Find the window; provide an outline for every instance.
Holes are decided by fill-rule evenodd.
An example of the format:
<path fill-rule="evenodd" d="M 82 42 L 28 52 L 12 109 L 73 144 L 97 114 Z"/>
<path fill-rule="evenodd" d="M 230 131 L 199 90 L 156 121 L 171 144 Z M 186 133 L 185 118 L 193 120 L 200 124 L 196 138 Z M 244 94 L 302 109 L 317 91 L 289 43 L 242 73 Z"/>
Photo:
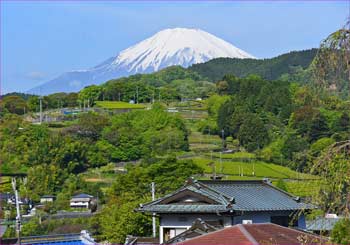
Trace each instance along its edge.
<path fill-rule="evenodd" d="M 164 228 L 164 236 L 163 240 L 164 242 L 167 241 L 172 238 L 180 234 L 185 231 L 186 231 L 186 228 Z"/>

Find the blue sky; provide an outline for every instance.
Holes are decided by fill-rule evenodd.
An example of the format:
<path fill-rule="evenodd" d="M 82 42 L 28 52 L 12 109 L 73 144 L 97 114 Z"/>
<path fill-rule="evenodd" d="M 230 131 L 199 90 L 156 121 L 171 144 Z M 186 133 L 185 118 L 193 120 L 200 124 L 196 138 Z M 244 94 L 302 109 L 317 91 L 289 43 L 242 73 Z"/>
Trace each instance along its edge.
<path fill-rule="evenodd" d="M 90 2 L 67 1 L 61 2 L 39 2 L 1 1 L 1 94 L 16 91 L 24 91 L 51 79 L 64 72 L 76 69 L 84 69 L 94 66 L 124 49 L 144 39 L 165 28 L 179 27 L 198 28 L 209 32 L 260 58 L 272 57 L 290 51 L 318 47 L 319 43 L 330 33 L 343 26 L 349 13 L 349 2 L 345 1 L 314 1 L 306 2 L 296 1 L 260 2 L 256 1 L 244 2 L 235 1 L 211 2 L 162 2 L 158 1 L 148 2 L 143 1 L 135 2 Z"/>

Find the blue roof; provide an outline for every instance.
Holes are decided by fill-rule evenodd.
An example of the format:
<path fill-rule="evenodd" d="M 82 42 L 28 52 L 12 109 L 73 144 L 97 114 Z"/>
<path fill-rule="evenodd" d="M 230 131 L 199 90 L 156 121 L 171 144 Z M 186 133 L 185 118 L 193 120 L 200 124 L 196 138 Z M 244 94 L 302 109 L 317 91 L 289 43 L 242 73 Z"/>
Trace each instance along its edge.
<path fill-rule="evenodd" d="M 329 218 L 319 217 L 314 220 L 308 221 L 306 221 L 306 229 L 309 231 L 331 231 L 337 222 L 342 219 L 342 217 L 334 218 Z"/>
<path fill-rule="evenodd" d="M 71 198 L 92 198 L 93 196 L 83 193 L 75 195 Z"/>
<path fill-rule="evenodd" d="M 310 209 L 314 208 L 313 205 L 300 202 L 300 199 L 273 186 L 265 181 L 225 181 L 221 180 L 215 181 L 211 180 L 205 181 L 196 181 L 194 180 L 189 182 L 183 187 L 176 191 L 159 199 L 141 206 L 138 211 L 144 212 L 167 213 L 212 213 L 238 211 L 288 211 Z M 179 194 L 186 191 L 189 191 L 208 198 L 214 201 L 213 203 L 182 203 L 166 202 L 166 200 Z"/>
<path fill-rule="evenodd" d="M 41 196 L 41 198 L 55 198 L 55 196 L 53 195 L 45 195 Z"/>
<path fill-rule="evenodd" d="M 295 210 L 308 209 L 312 208 L 312 206 L 298 201 L 298 198 L 293 196 L 290 194 L 279 189 L 264 181 L 199 181 L 212 189 L 219 191 L 227 196 L 235 198 L 235 203 L 233 206 L 233 210 L 246 211 L 258 211 L 281 210 Z"/>

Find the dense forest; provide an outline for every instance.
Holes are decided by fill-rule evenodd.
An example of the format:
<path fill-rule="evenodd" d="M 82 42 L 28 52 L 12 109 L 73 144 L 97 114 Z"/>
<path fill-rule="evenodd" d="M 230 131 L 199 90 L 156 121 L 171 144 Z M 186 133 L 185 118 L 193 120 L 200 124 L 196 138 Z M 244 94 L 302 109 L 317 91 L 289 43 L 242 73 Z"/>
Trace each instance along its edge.
<path fill-rule="evenodd" d="M 157 182 L 157 196 L 163 195 L 181 186 L 188 177 L 209 178 L 204 172 L 212 162 L 213 150 L 208 164 L 202 164 L 189 139 L 196 133 L 200 133 L 200 140 L 211 137 L 219 140 L 219 147 L 216 151 L 230 150 L 243 156 L 254 156 L 254 164 L 282 167 L 290 172 L 311 177 L 319 185 L 315 192 L 306 197 L 320 206 L 321 212 L 333 212 L 346 215 L 348 208 L 347 194 L 350 190 L 349 171 L 349 155 L 346 149 L 350 135 L 350 101 L 347 94 L 329 90 L 329 86 L 315 87 L 311 77 L 311 64 L 318 50 L 313 50 L 289 53 L 272 59 L 258 60 L 217 59 L 188 68 L 170 67 L 156 73 L 132 76 L 108 81 L 100 86 L 93 85 L 85 88 L 78 93 L 45 95 L 42 99 L 44 111 L 65 108 L 94 107 L 97 101 L 120 101 L 146 104 L 144 109 L 114 113 L 110 111 L 85 111 L 67 121 L 56 123 L 33 124 L 27 117 L 36 117 L 39 110 L 39 97 L 20 94 L 10 94 L 2 98 L 0 105 L 0 157 L 2 173 L 27 173 L 27 178 L 21 183 L 20 194 L 36 202 L 45 194 L 57 195 L 57 200 L 43 211 L 50 214 L 68 207 L 68 199 L 75 193 L 86 192 L 99 197 L 100 210 L 92 218 L 74 221 L 79 228 L 89 229 L 98 240 L 123 244 L 126 235 L 151 235 L 150 218 L 133 211 L 139 204 L 150 200 L 150 183 Z M 48 219 L 43 222 L 37 216 L 23 226 L 24 235 L 35 235 L 53 232 L 59 226 L 68 226 L 69 221 L 55 222 Z M 108 181 L 95 182 L 85 181 L 96 172 L 103 173 Z M 168 109 L 174 107 L 187 107 L 182 113 L 170 113 Z M 192 116 L 195 111 L 203 112 L 204 116 L 196 119 Z M 116 173 L 116 166 L 124 166 L 124 172 Z M 283 179 L 274 177 L 283 187 Z M 14 235 L 13 230 L 9 229 L 7 236 Z M 193 114 L 190 118 L 184 116 L 189 111 Z M 194 154 L 194 158 L 186 157 L 189 153 Z M 221 168 L 221 174 L 227 177 L 225 171 Z M 303 180 L 297 177 L 296 185 Z M 243 158 L 239 164 L 247 164 Z M 296 180 L 288 177 L 289 182 Z M 344 144 L 343 151 L 338 150 Z M 4 192 L 10 190 L 2 187 Z"/>
<path fill-rule="evenodd" d="M 190 70 L 196 72 L 209 81 L 218 81 L 226 74 L 232 74 L 239 77 L 245 77 L 252 74 L 258 75 L 267 80 L 276 80 L 281 78 L 285 74 L 292 75 L 308 68 L 316 55 L 318 49 L 309 49 L 311 50 L 295 51 L 272 58 L 268 59 L 243 59 L 221 58 L 214 59 L 202 64 L 195 64 L 188 68 Z"/>

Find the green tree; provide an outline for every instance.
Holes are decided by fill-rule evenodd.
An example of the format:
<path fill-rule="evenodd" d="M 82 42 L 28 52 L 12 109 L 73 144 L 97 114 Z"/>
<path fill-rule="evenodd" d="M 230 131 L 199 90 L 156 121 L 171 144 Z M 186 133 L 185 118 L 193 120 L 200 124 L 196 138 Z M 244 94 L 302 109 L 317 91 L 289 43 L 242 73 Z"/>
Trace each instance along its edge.
<path fill-rule="evenodd" d="M 350 129 L 350 118 L 348 113 L 347 112 L 343 112 L 336 122 L 334 124 L 334 131 L 337 132 L 348 132 Z"/>
<path fill-rule="evenodd" d="M 331 138 L 325 137 L 326 138 L 322 138 L 313 143 L 310 147 L 310 153 L 314 156 L 319 156 L 323 150 L 327 149 L 327 147 L 328 147 L 334 143 L 335 143 L 335 140 Z"/>
<path fill-rule="evenodd" d="M 257 114 L 247 114 L 246 115 L 239 129 L 238 136 L 239 141 L 241 145 L 245 147 L 248 151 L 254 151 L 254 150 L 263 148 L 269 141 L 269 137 L 266 129 L 263 122 L 262 121 Z"/>
<path fill-rule="evenodd" d="M 0 102 L 0 111 L 4 110 L 4 109 L 8 111 L 10 113 L 21 115 L 28 111 L 27 103 L 26 102 L 22 97 L 18 96 L 7 96 L 3 98 L 2 98 Z"/>
<path fill-rule="evenodd" d="M 331 234 L 331 239 L 333 243 L 338 244 L 342 244 L 347 245 L 345 244 L 350 244 L 350 219 L 348 218 L 344 218 L 337 222 L 334 227 Z"/>
<path fill-rule="evenodd" d="M 111 243 L 118 244 L 122 244 L 125 242 L 126 236 L 130 234 L 140 236 L 151 236 L 152 224 L 151 218 L 139 213 L 134 212 L 134 209 L 138 207 L 139 204 L 147 201 L 144 199 L 136 198 L 136 200 L 131 201 L 127 199 L 119 198 L 113 198 L 110 202 L 103 210 L 99 217 L 101 229 L 100 239 L 109 241 Z"/>
<path fill-rule="evenodd" d="M 94 102 L 99 100 L 100 98 L 101 100 L 102 88 L 102 87 L 96 85 L 92 85 L 87 87 L 86 87 L 79 92 L 78 97 L 79 100 L 82 105 L 85 101 L 85 105 L 88 106 L 88 105 L 90 106 L 94 105 Z"/>
<path fill-rule="evenodd" d="M 350 170 L 349 166 L 350 164 L 349 158 L 348 141 L 347 143 L 334 145 L 328 149 L 315 160 L 311 169 L 311 173 L 319 175 L 322 179 L 322 185 L 320 185 L 320 190 L 314 197 L 314 202 L 319 204 L 320 208 L 325 212 L 332 213 L 346 214 L 349 213 L 350 202 L 349 198 L 350 188 L 350 179 L 348 178 Z"/>
<path fill-rule="evenodd" d="M 109 118 L 106 116 L 102 114 L 92 113 L 94 112 L 89 112 L 80 115 L 78 121 L 77 125 L 73 127 L 77 130 L 75 131 L 79 136 L 95 140 L 97 140 L 100 136 L 104 128 L 109 125 Z"/>

